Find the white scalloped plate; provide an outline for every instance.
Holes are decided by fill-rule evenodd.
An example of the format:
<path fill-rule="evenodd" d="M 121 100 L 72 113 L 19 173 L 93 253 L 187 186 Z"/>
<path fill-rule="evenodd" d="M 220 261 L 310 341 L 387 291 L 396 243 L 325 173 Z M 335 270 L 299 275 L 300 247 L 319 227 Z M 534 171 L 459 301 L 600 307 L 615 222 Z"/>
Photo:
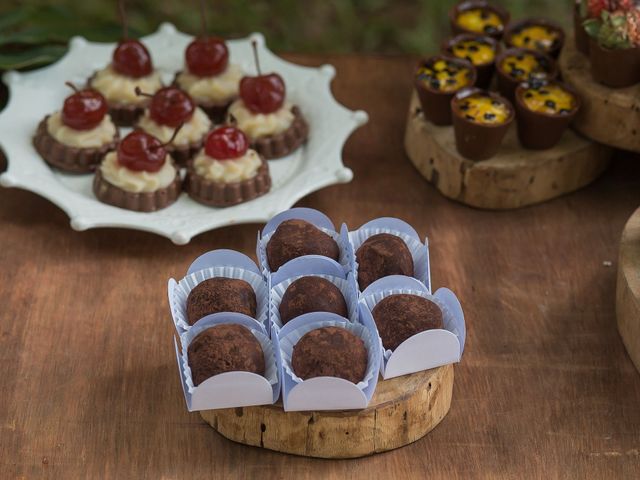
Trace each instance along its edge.
<path fill-rule="evenodd" d="M 273 182 L 272 189 L 267 195 L 246 203 L 222 209 L 210 208 L 193 201 L 184 193 L 174 205 L 157 212 L 143 213 L 130 211 L 100 203 L 92 193 L 92 175 L 76 175 L 60 172 L 47 166 L 33 148 L 31 141 L 38 122 L 47 114 L 58 109 L 69 92 L 63 82 L 70 81 L 82 86 L 91 73 L 110 62 L 114 44 L 91 43 L 80 37 L 72 39 L 68 53 L 58 62 L 46 68 L 28 73 L 7 72 L 4 79 L 10 90 L 9 104 L 0 115 L 0 143 L 8 159 L 8 170 L 0 176 L 0 185 L 29 190 L 48 199 L 66 212 L 74 229 L 83 230 L 99 227 L 119 227 L 148 231 L 168 237 L 176 244 L 186 244 L 197 234 L 230 224 L 265 222 L 278 213 L 290 207 L 303 196 L 332 184 L 349 182 L 353 176 L 352 171 L 343 165 L 341 151 L 346 140 L 354 129 L 368 121 L 366 112 L 348 110 L 335 100 L 329 87 L 336 70 L 330 65 L 314 68 L 300 66 L 282 60 L 267 49 L 262 34 L 254 34 L 247 38 L 228 41 L 231 62 L 241 65 L 247 73 L 254 72 L 251 40 L 257 40 L 263 71 L 278 71 L 286 81 L 288 99 L 300 106 L 310 125 L 310 136 L 306 146 L 286 158 L 269 162 Z M 176 70 L 182 69 L 184 50 L 193 37 L 177 31 L 173 25 L 163 24 L 157 32 L 143 39 L 151 52 L 155 66 L 162 73 L 164 82 L 169 84 Z"/>

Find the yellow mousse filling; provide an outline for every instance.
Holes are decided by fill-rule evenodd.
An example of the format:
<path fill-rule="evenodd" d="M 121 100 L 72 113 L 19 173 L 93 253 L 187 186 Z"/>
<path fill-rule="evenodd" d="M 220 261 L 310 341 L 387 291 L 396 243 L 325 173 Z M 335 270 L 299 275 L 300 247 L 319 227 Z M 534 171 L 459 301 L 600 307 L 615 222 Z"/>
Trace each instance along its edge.
<path fill-rule="evenodd" d="M 466 59 L 470 61 L 475 65 L 484 65 L 493 62 L 495 57 L 495 49 L 488 43 L 486 43 L 481 40 L 462 40 L 454 45 L 452 48 L 452 52 L 456 57 Z"/>
<path fill-rule="evenodd" d="M 463 29 L 471 32 L 493 34 L 502 31 L 504 27 L 502 20 L 499 15 L 489 9 L 479 8 L 472 8 L 460 12 L 456 19 L 457 25 Z"/>
<path fill-rule="evenodd" d="M 532 26 L 527 26 L 514 33 L 511 37 L 511 44 L 516 47 L 538 50 L 548 52 L 556 45 L 559 40 L 559 33 L 554 29 L 540 25 L 530 25 Z"/>
<path fill-rule="evenodd" d="M 571 113 L 575 106 L 575 99 L 573 95 L 563 88 L 557 85 L 545 85 L 540 87 L 534 87 L 526 89 L 522 94 L 522 100 L 529 110 L 536 112 L 554 115 L 565 115 Z"/>
<path fill-rule="evenodd" d="M 547 78 L 549 74 L 548 70 L 534 54 L 525 52 L 520 54 L 506 56 L 499 67 L 508 75 L 516 80 L 539 79 Z"/>
<path fill-rule="evenodd" d="M 458 107 L 467 119 L 478 123 L 487 124 L 500 124 L 506 122 L 510 114 L 510 109 L 504 102 L 494 99 L 489 96 L 481 94 L 473 94 L 458 101 Z"/>
<path fill-rule="evenodd" d="M 423 82 L 432 89 L 447 92 L 457 91 L 463 87 L 470 85 L 472 74 L 470 69 L 466 68 L 444 60 L 437 60 L 430 65 L 420 67 L 417 73 L 419 80 Z"/>

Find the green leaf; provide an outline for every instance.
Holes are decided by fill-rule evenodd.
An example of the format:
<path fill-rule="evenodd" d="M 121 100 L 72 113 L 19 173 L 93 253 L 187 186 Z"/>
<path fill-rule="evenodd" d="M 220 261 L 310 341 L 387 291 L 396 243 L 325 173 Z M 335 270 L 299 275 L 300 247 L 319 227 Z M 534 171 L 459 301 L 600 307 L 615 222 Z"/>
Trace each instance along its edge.
<path fill-rule="evenodd" d="M 66 51 L 66 47 L 58 45 L 47 45 L 14 52 L 4 52 L 0 53 L 0 70 L 14 70 L 27 68 L 31 68 L 44 65 L 49 64 L 59 59 Z"/>

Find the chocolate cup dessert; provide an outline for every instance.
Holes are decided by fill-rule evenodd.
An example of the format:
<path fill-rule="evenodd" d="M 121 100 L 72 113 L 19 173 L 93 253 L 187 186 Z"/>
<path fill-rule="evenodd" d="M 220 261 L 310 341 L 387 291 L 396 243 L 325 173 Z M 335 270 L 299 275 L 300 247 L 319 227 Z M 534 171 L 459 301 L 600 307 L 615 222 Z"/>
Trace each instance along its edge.
<path fill-rule="evenodd" d="M 157 190 L 153 192 L 145 192 L 135 193 L 126 191 L 108 182 L 102 176 L 99 167 L 96 171 L 93 184 L 93 191 L 98 200 L 104 203 L 129 210 L 141 212 L 153 212 L 167 207 L 175 202 L 178 198 L 181 192 L 181 179 L 178 171 L 174 180 L 169 186 Z"/>
<path fill-rule="evenodd" d="M 474 88 L 460 91 L 451 101 L 451 107 L 453 118 L 454 135 L 458 152 L 464 157 L 476 161 L 485 160 L 495 155 L 501 146 L 502 141 L 514 119 L 514 109 L 511 103 L 505 98 L 496 93 Z M 504 104 L 509 110 L 509 114 L 506 120 L 500 123 L 480 123 L 466 118 L 466 114 L 460 109 L 460 102 L 473 95 L 482 95 Z"/>
<path fill-rule="evenodd" d="M 495 69 L 495 60 L 500 50 L 500 44 L 495 38 L 487 35 L 481 35 L 466 33 L 457 35 L 445 41 L 442 48 L 444 54 L 457 58 L 464 58 L 454 55 L 454 47 L 461 42 L 466 41 L 476 41 L 483 42 L 491 46 L 494 51 L 494 59 L 490 62 L 479 64 L 474 63 L 472 59 L 467 56 L 466 60 L 470 61 L 474 66 L 476 71 L 476 79 L 475 86 L 485 89 L 489 88 Z"/>
<path fill-rule="evenodd" d="M 520 84 L 517 88 L 515 94 L 515 104 L 518 135 L 521 145 L 528 149 L 547 149 L 552 147 L 559 142 L 563 134 L 574 118 L 581 105 L 581 98 L 577 92 L 569 86 L 557 81 L 550 81 L 543 84 L 539 89 L 544 89 L 544 86 L 552 85 L 556 85 L 565 90 L 573 96 L 574 104 L 572 109 L 569 113 L 563 114 L 552 114 L 534 111 L 528 108 L 523 100 L 523 96 L 528 88 L 532 88 L 529 83 Z"/>
<path fill-rule="evenodd" d="M 589 50 L 589 57 L 591 65 L 591 73 L 594 80 L 606 86 L 613 88 L 625 88 L 640 82 L 640 48 L 614 49 L 610 49 L 603 47 L 594 39 L 590 37 Z"/>
<path fill-rule="evenodd" d="M 102 159 L 108 152 L 116 149 L 119 138 L 119 133 L 116 128 L 116 135 L 112 141 L 100 147 L 88 148 L 82 148 L 65 145 L 54 138 L 49 132 L 47 127 L 47 123 L 49 116 L 47 115 L 40 123 L 33 138 L 33 144 L 36 150 L 45 161 L 48 164 L 61 170 L 74 173 L 90 173 L 96 170 Z"/>
<path fill-rule="evenodd" d="M 213 101 L 205 102 L 199 102 L 194 100 L 197 106 L 201 108 L 207 115 L 211 119 L 214 124 L 221 124 L 225 123 L 227 113 L 229 106 L 238 98 L 235 97 L 223 103 L 217 103 Z M 184 91 L 184 90 L 177 81 L 178 76 L 183 72 L 181 70 L 175 74 L 172 84 Z"/>
<path fill-rule="evenodd" d="M 516 22 L 508 26 L 503 36 L 503 41 L 507 48 L 522 48 L 539 51 L 557 59 L 561 51 L 565 41 L 565 33 L 561 26 L 554 22 L 543 18 L 531 18 Z M 519 46 L 512 43 L 513 36 L 525 28 L 533 26 L 540 26 L 557 32 L 557 38 L 549 49 L 537 48 L 535 44 Z"/>
<path fill-rule="evenodd" d="M 531 80 L 530 76 L 520 79 L 514 78 L 502 69 L 502 63 L 505 58 L 512 55 L 530 54 L 534 55 L 545 69 L 547 73 L 541 80 L 549 80 L 557 78 L 558 74 L 558 68 L 556 63 L 552 57 L 541 52 L 519 48 L 509 48 L 501 52 L 496 59 L 497 87 L 500 94 L 509 100 L 513 101 L 516 87 L 523 82 Z"/>
<path fill-rule="evenodd" d="M 574 39 L 577 50 L 585 55 L 589 55 L 589 50 L 590 38 L 585 29 L 583 23 L 585 19 L 581 16 L 579 3 L 574 3 L 573 19 Z"/>
<path fill-rule="evenodd" d="M 438 55 L 429 58 L 419 63 L 416 69 L 415 74 L 414 86 L 417 92 L 425 119 L 436 125 L 442 126 L 451 125 L 452 121 L 450 105 L 451 100 L 455 94 L 463 88 L 470 87 L 476 84 L 476 70 L 472 64 L 466 60 L 442 55 Z M 471 74 L 468 85 L 465 85 L 456 90 L 446 91 L 434 89 L 427 85 L 425 81 L 419 79 L 418 72 L 420 68 L 434 63 L 439 60 L 444 60 L 465 68 L 470 70 Z"/>
<path fill-rule="evenodd" d="M 249 201 L 267 193 L 271 187 L 271 179 L 268 164 L 264 158 L 261 158 L 262 163 L 254 177 L 246 180 L 231 183 L 215 182 L 197 174 L 194 169 L 191 161 L 187 163 L 187 173 L 184 187 L 189 196 L 200 203 L 210 206 L 217 207 L 226 207 Z"/>
<path fill-rule="evenodd" d="M 454 35 L 465 33 L 470 33 L 478 35 L 489 35 L 499 40 L 502 36 L 503 32 L 510 20 L 510 15 L 508 11 L 501 7 L 482 0 L 469 0 L 467 1 L 463 1 L 454 6 L 449 12 L 449 18 L 451 30 Z M 476 9 L 476 8 L 489 10 L 497 15 L 502 20 L 502 29 L 495 31 L 489 31 L 479 32 L 465 29 L 458 24 L 457 21 L 459 14 L 467 10 Z"/>
<path fill-rule="evenodd" d="M 298 106 L 293 106 L 292 111 L 294 118 L 288 129 L 278 134 L 265 136 L 251 140 L 251 145 L 260 155 L 266 159 L 276 159 L 284 157 L 290 154 L 302 145 L 307 139 L 309 132 L 309 127 L 303 115 Z M 231 120 L 229 124 L 234 124 Z"/>

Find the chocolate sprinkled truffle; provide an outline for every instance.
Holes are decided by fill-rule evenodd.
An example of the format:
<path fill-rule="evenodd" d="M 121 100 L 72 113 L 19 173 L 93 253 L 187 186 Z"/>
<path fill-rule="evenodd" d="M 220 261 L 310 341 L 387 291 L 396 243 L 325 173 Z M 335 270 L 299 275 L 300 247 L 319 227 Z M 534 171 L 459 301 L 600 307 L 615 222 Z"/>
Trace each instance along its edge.
<path fill-rule="evenodd" d="M 264 353 L 259 342 L 249 329 L 239 324 L 220 324 L 204 330 L 193 339 L 188 348 L 188 359 L 194 385 L 198 385 L 208 378 L 221 373 L 233 371 L 245 371 L 263 375 L 265 371 Z"/>
<path fill-rule="evenodd" d="M 443 328 L 443 316 L 440 307 L 435 303 L 421 296 L 408 294 L 395 294 L 384 298 L 374 307 L 372 314 L 385 349 L 394 350 L 404 341 L 414 335 L 426 330 Z"/>
<path fill-rule="evenodd" d="M 369 285 L 380 278 L 391 275 L 397 275 L 414 276 L 414 268 L 412 256 L 405 242 L 399 237 L 395 235 L 386 233 L 382 233 L 371 236 L 360 246 L 356 252 L 356 260 L 358 263 L 358 281 L 361 292 Z"/>
<path fill-rule="evenodd" d="M 348 317 L 348 309 L 343 295 L 339 288 L 334 284 L 328 280 L 317 276 L 306 276 L 298 279 L 291 283 L 287 288 L 282 298 L 279 308 L 280 317 L 283 324 L 296 317 L 306 313 L 315 312 L 330 312 L 335 313 L 344 317 Z"/>
<path fill-rule="evenodd" d="M 197 285 L 188 295 L 186 304 L 187 310 L 187 318 L 190 325 L 207 315 L 222 312 L 233 312 L 245 314 L 256 319 L 257 302 L 255 293 L 250 284 L 243 280 L 221 277 L 214 277 L 206 280 Z"/>
<path fill-rule="evenodd" d="M 362 381 L 365 375 L 367 366 L 367 351 L 362 339 L 344 328 L 336 327 L 323 327 L 311 331 L 305 334 L 293 348 L 292 357 L 292 368 L 296 375 L 304 380 L 321 376 L 329 376 L 342 378 L 355 383 Z"/>
<path fill-rule="evenodd" d="M 337 261 L 339 260 L 339 249 L 337 244 L 333 238 L 307 221 L 296 219 L 290 219 L 280 223 L 267 245 L 266 250 L 268 263 L 271 271 L 273 272 L 277 271 L 279 267 L 294 258 L 306 255 L 320 255 L 325 256 Z"/>

